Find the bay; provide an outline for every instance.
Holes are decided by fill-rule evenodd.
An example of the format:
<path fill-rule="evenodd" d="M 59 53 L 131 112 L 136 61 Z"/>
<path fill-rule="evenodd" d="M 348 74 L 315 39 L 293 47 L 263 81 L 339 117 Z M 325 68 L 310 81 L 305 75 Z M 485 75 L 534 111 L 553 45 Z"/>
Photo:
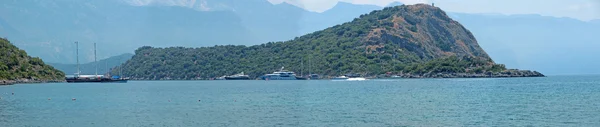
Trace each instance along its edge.
<path fill-rule="evenodd" d="M 123 84 L 99 84 L 93 83 L 69 84 L 65 83 L 43 84 L 23 84 L 8 86 L 0 86 L 0 126 L 5 127 L 34 126 L 48 126 L 52 127 L 65 126 L 151 126 L 600 126 L 600 76 L 590 75 L 586 76 L 553 76 L 541 78 L 454 79 L 383 79 L 363 81 L 338 81 L 320 80 L 298 81 L 133 81 Z"/>

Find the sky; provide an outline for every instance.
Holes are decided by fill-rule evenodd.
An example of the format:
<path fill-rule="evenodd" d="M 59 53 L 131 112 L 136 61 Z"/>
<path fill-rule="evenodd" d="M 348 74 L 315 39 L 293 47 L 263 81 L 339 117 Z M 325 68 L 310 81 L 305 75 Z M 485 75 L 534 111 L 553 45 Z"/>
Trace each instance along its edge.
<path fill-rule="evenodd" d="M 267 0 L 272 3 L 277 4 L 283 2 L 289 3 L 303 8 L 310 11 L 319 12 L 325 11 L 335 6 L 338 1 L 348 2 L 356 4 L 369 4 L 373 5 L 384 6 L 395 1 L 398 1 L 406 4 L 425 3 L 430 4 L 432 1 L 437 6 L 449 12 L 474 13 L 507 14 L 505 15 L 520 14 L 537 14 L 545 16 L 562 17 L 567 17 L 587 21 L 596 19 L 600 19 L 600 0 Z"/>

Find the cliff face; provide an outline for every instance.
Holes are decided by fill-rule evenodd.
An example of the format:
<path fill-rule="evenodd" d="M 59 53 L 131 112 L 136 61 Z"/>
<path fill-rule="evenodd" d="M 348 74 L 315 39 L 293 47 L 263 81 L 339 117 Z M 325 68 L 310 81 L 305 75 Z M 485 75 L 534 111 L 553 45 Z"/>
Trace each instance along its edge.
<path fill-rule="evenodd" d="M 64 73 L 55 69 L 51 66 L 47 65 L 40 59 L 36 57 L 32 57 L 28 56 L 26 52 L 17 48 L 17 47 L 13 45 L 7 40 L 3 38 L 0 38 L 0 80 L 0 84 L 6 84 L 6 80 L 40 80 L 45 81 L 54 80 L 52 81 L 60 80 L 64 80 Z"/>
<path fill-rule="evenodd" d="M 203 79 L 244 72 L 254 77 L 273 72 L 283 66 L 298 73 L 307 72 L 332 76 L 350 73 L 361 73 L 365 75 L 376 75 L 388 72 L 415 75 L 446 73 L 455 73 L 478 74 L 507 71 L 504 66 L 495 64 L 487 54 L 478 44 L 472 34 L 459 23 L 451 19 L 439 8 L 423 4 L 390 7 L 363 15 L 349 22 L 312 33 L 284 42 L 273 42 L 252 46 L 232 46 L 234 45 L 194 48 L 175 47 L 165 48 L 155 48 L 147 46 L 137 49 L 133 58 L 122 65 L 124 75 L 139 79 Z"/>
<path fill-rule="evenodd" d="M 425 60 L 453 55 L 462 56 L 479 57 L 491 60 L 487 54 L 478 44 L 476 40 L 469 30 L 465 29 L 461 24 L 448 17 L 445 12 L 439 8 L 423 4 L 416 5 L 389 7 L 379 11 L 375 11 L 367 15 L 360 16 L 368 20 L 375 20 L 381 24 L 371 29 L 367 35 L 363 39 L 365 45 L 371 49 L 378 50 L 387 45 L 394 44 L 398 46 L 395 46 L 403 51 L 400 52 L 408 52 L 413 53 Z M 361 22 L 352 25 L 360 25 Z M 376 18 L 370 17 L 375 16 Z"/>

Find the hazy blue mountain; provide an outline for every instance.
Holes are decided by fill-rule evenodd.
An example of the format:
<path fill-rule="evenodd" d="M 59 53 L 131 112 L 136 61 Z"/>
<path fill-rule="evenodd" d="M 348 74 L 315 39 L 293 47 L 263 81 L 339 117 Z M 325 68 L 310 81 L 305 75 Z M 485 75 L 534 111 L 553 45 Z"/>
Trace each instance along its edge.
<path fill-rule="evenodd" d="M 322 13 L 310 12 L 298 7 L 285 3 L 274 5 L 265 0 L 207 0 L 207 6 L 214 10 L 208 11 L 200 11 L 193 5 L 189 7 L 153 5 L 149 6 L 133 6 L 122 0 L 87 1 L 69 0 L 59 0 L 55 1 L 37 0 L 24 1 L 12 0 L 4 3 L 7 8 L 0 8 L 0 29 L 7 30 L 0 32 L 0 36 L 11 38 L 16 45 L 30 52 L 31 56 L 38 56 L 49 62 L 60 63 L 74 63 L 75 46 L 73 42 L 79 41 L 81 61 L 86 62 L 93 60 L 93 43 L 98 43 L 98 57 L 103 58 L 124 53 L 129 53 L 138 47 L 149 45 L 158 47 L 177 46 L 195 47 L 222 44 L 241 44 L 248 45 L 266 42 L 290 40 L 298 36 L 349 21 L 357 16 L 382 7 L 367 5 L 357 5 L 341 2 L 332 9 Z"/>
<path fill-rule="evenodd" d="M 277 41 L 285 41 L 301 35 L 300 31 L 301 27 L 299 23 L 303 17 L 309 13 L 312 13 L 298 7 L 285 3 L 274 5 L 265 0 L 226 0 L 219 2 L 223 2 L 219 5 L 229 5 L 229 8 L 240 18 L 242 23 L 252 34 L 252 36 L 259 38 L 260 42 L 252 44 L 257 44 L 262 42 Z M 220 45 L 224 43 L 216 43 Z"/>
<path fill-rule="evenodd" d="M 21 34 L 6 34 L 0 35 L 14 40 L 14 44 L 30 52 L 32 56 L 38 56 L 49 62 L 74 63 L 75 46 L 73 41 L 81 41 L 80 50 L 82 61 L 87 62 L 93 60 L 93 50 L 92 43 L 98 43 L 99 58 L 131 52 L 137 48 L 145 45 L 162 46 L 209 46 L 222 43 L 251 44 L 260 42 L 245 28 L 238 15 L 230 11 L 198 11 L 190 8 L 175 6 L 133 6 L 116 0 L 96 1 L 63 0 L 51 1 L 39 0 L 25 1 L 7 1 L 3 3 L 8 8 L 0 8 L 0 18 L 4 20 L 1 27 L 7 26 L 18 30 Z"/>
<path fill-rule="evenodd" d="M 395 1 L 396 2 L 393 2 L 387 5 L 386 7 L 390 7 L 403 5 L 403 3 Z"/>
<path fill-rule="evenodd" d="M 98 68 L 98 74 L 102 75 L 112 68 L 113 68 L 121 64 L 126 62 L 128 60 L 134 55 L 130 53 L 126 53 L 128 54 L 124 54 L 107 58 L 107 59 L 98 60 L 97 64 Z M 46 63 L 48 64 L 59 70 L 64 72 L 67 75 L 71 75 L 77 72 L 77 64 L 72 64 L 52 63 Z M 96 63 L 92 62 L 88 63 L 82 64 L 80 64 L 80 68 L 81 74 L 95 74 L 96 68 Z"/>
<path fill-rule="evenodd" d="M 340 24 L 346 22 L 351 21 L 359 16 L 359 15 L 366 14 L 374 10 L 379 10 L 384 8 L 373 5 L 357 5 L 345 2 L 338 2 L 334 7 L 324 12 L 320 13 L 308 13 L 303 18 L 302 16 L 300 32 L 303 34 L 311 33 L 320 30 Z"/>
<path fill-rule="evenodd" d="M 600 24 L 592 22 L 588 22 L 567 18 L 559 18 L 536 15 L 517 15 L 475 14 L 452 13 L 451 16 L 455 19 L 460 22 L 475 35 L 479 43 L 496 62 L 505 64 L 510 68 L 520 68 L 537 70 L 546 74 L 591 74 L 600 72 L 600 60 L 597 59 L 600 52 L 600 40 L 597 36 L 600 31 Z"/>
<path fill-rule="evenodd" d="M 18 34 L 19 32 L 10 25 L 0 17 L 0 35 L 14 36 Z"/>
<path fill-rule="evenodd" d="M 600 25 L 600 19 L 596 20 L 589 21 L 592 23 L 598 25 Z"/>

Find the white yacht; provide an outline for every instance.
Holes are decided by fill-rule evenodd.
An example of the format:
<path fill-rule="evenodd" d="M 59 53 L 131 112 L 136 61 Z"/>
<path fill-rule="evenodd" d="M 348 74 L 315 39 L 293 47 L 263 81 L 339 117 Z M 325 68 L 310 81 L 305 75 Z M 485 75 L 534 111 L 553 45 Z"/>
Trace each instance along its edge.
<path fill-rule="evenodd" d="M 261 79 L 266 80 L 298 80 L 295 73 L 287 70 L 286 69 L 285 71 L 283 66 L 279 71 L 274 72 L 271 74 L 267 74 L 261 77 Z"/>

